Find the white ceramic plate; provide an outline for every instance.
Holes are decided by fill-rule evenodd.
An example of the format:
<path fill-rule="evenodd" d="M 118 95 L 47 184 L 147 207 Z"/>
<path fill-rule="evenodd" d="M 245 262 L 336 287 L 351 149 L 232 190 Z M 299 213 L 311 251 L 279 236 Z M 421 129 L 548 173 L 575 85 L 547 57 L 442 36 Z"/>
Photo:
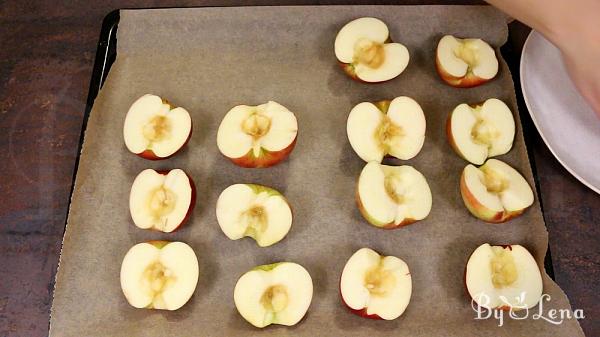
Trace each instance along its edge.
<path fill-rule="evenodd" d="M 536 31 L 532 31 L 527 39 L 523 48 L 520 66 L 520 78 L 524 99 L 532 119 L 542 138 L 550 150 L 560 163 L 574 176 L 584 184 L 596 192 L 600 194 L 600 120 L 591 108 L 580 95 L 571 81 L 563 64 L 559 50 Z"/>

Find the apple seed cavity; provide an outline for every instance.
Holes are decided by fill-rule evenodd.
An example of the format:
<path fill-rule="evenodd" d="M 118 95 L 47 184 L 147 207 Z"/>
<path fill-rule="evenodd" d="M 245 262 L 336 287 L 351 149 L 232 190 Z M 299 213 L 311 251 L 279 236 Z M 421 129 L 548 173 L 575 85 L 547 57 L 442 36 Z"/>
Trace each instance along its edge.
<path fill-rule="evenodd" d="M 155 262 L 146 268 L 143 273 L 143 281 L 147 290 L 152 298 L 153 298 L 151 306 L 155 308 L 160 308 L 164 307 L 164 302 L 161 296 L 161 294 L 165 288 L 165 287 L 175 281 L 175 278 L 171 271 L 159 262 Z"/>
<path fill-rule="evenodd" d="M 168 120 L 165 116 L 155 116 L 147 123 L 143 127 L 142 133 L 144 137 L 152 142 L 155 141 L 159 141 L 165 138 L 170 134 L 171 130 L 171 126 Z"/>
<path fill-rule="evenodd" d="M 260 301 L 264 308 L 269 311 L 277 313 L 283 310 L 287 307 L 288 301 L 287 289 L 282 285 L 276 285 L 268 288 L 263 294 Z"/>
<path fill-rule="evenodd" d="M 514 259 L 511 252 L 508 248 L 504 248 L 500 246 L 493 246 L 492 249 L 494 256 L 491 260 L 492 280 L 494 287 L 498 289 L 509 286 L 517 280 L 517 271 Z"/>
<path fill-rule="evenodd" d="M 395 203 L 399 204 L 403 203 L 404 199 L 404 188 L 402 188 L 401 179 L 398 175 L 392 174 L 387 174 L 384 179 L 384 186 L 386 191 L 389 196 Z"/>
<path fill-rule="evenodd" d="M 386 154 L 390 152 L 390 144 L 394 138 L 403 136 L 404 133 L 401 127 L 392 122 L 390 118 L 385 114 L 378 127 L 375 130 L 375 137 L 378 142 L 379 146 L 383 149 Z"/>
<path fill-rule="evenodd" d="M 382 43 L 378 43 L 365 38 L 361 38 L 355 43 L 354 48 L 354 59 L 355 63 L 360 63 L 365 65 L 371 68 L 375 69 L 379 67 L 384 63 L 385 59 L 385 54 L 384 47 Z"/>
<path fill-rule="evenodd" d="M 256 237 L 255 233 L 261 233 L 265 231 L 267 226 L 267 213 L 263 207 L 258 205 L 255 205 L 243 213 L 242 214 L 243 219 L 248 225 L 246 233 L 252 237 Z"/>
<path fill-rule="evenodd" d="M 365 286 L 372 295 L 379 296 L 385 296 L 390 290 L 394 288 L 396 283 L 396 279 L 393 273 L 383 268 L 382 264 L 384 259 L 382 258 L 379 265 L 366 273 L 365 280 Z"/>
<path fill-rule="evenodd" d="M 509 180 L 504 177 L 501 173 L 484 166 L 480 168 L 484 174 L 484 180 L 483 182 L 486 187 L 487 191 L 491 193 L 500 193 L 507 189 L 509 185 Z"/>
<path fill-rule="evenodd" d="M 174 209 L 176 202 L 176 195 L 171 190 L 161 186 L 152 193 L 150 198 L 149 205 L 150 211 L 158 218 L 170 213 Z"/>
<path fill-rule="evenodd" d="M 494 125 L 487 122 L 481 117 L 482 103 L 471 108 L 477 120 L 473 127 L 471 131 L 471 136 L 476 143 L 484 145 L 491 147 L 495 140 L 501 137 L 501 133 Z"/>
<path fill-rule="evenodd" d="M 479 62 L 478 57 L 478 51 L 476 46 L 468 40 L 466 41 L 463 40 L 460 44 L 459 47 L 454 50 L 454 55 L 464 61 L 468 66 L 468 72 L 472 72 L 472 69 L 477 66 L 478 62 Z"/>
<path fill-rule="evenodd" d="M 243 121 L 242 128 L 244 132 L 256 139 L 260 138 L 267 134 L 271 126 L 271 119 L 261 114 L 255 112 Z"/>

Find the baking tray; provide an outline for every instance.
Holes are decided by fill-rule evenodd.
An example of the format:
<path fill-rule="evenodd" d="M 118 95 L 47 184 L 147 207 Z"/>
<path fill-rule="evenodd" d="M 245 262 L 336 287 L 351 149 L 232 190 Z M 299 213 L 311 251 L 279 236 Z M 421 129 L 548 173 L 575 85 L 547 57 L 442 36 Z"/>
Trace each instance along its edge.
<path fill-rule="evenodd" d="M 116 9 L 107 14 L 103 20 L 99 39 L 87 98 L 75 167 L 72 180 L 71 195 L 72 195 L 84 137 L 87 121 L 95 99 L 105 80 L 116 57 L 117 51 L 117 33 L 120 16 L 120 10 Z M 525 142 L 530 163 L 533 174 L 537 195 L 536 199 L 540 206 L 545 223 L 546 222 L 539 181 L 535 159 L 533 152 L 533 145 L 540 137 L 533 123 L 529 114 L 521 114 L 520 116 Z M 511 71 L 516 93 L 518 106 L 520 111 L 527 111 L 521 89 L 519 66 L 520 60 L 520 53 L 511 42 L 510 34 L 507 43 L 500 48 L 501 52 Z M 555 277 L 554 270 L 550 247 L 548 247 L 544 262 L 546 272 L 554 281 Z"/>
<path fill-rule="evenodd" d="M 277 256 L 300 262 L 315 272 L 318 294 L 305 323 L 293 328 L 272 327 L 260 333 L 273 336 L 290 335 L 388 335 L 389 330 L 404 327 L 404 332 L 446 335 L 450 331 L 480 335 L 497 324 L 493 321 L 464 325 L 472 319 L 470 307 L 465 304 L 462 276 L 456 273 L 471 247 L 491 237 L 497 242 L 522 242 L 533 247 L 537 262 L 551 271 L 551 262 L 542 253 L 548 242 L 542 211 L 537 205 L 521 218 L 504 226 L 508 230 L 499 232 L 492 226 L 485 226 L 465 212 L 453 178 L 438 167 L 446 161 L 453 173 L 461 171 L 465 162 L 449 153 L 442 126 L 450 105 L 502 94 L 516 112 L 517 99 L 507 59 L 513 68 L 518 57 L 509 44 L 497 52 L 502 55 L 502 77 L 474 91 L 461 91 L 445 86 L 427 64 L 440 32 L 463 33 L 488 39 L 497 47 L 507 42 L 506 17 L 491 7 L 449 6 L 329 6 L 283 7 L 208 8 L 157 10 L 129 10 L 111 13 L 104 19 L 82 132 L 87 136 L 76 169 L 77 176 L 53 302 L 50 336 L 150 336 L 154 333 L 185 335 L 192 331 L 227 331 L 226 335 L 258 333 L 242 320 L 227 298 L 236 278 L 250 266 L 274 261 Z M 128 108 L 131 97 L 156 90 L 156 83 L 162 83 L 162 93 L 188 105 L 201 125 L 201 137 L 169 166 L 186 167 L 212 193 L 203 193 L 202 206 L 215 204 L 216 192 L 238 181 L 257 181 L 281 188 L 298 206 L 296 240 L 287 240 L 269 251 L 246 254 L 254 246 L 250 240 L 234 243 L 223 239 L 212 212 L 201 206 L 196 223 L 171 237 L 189 242 L 204 254 L 203 296 L 195 296 L 185 310 L 174 312 L 145 312 L 130 309 L 119 294 L 117 261 L 134 242 L 155 239 L 156 235 L 120 225 L 130 220 L 128 212 L 119 206 L 118 200 L 126 200 L 131 178 L 150 163 L 129 155 L 122 146 L 122 112 Z M 441 207 L 434 208 L 426 226 L 411 226 L 401 231 L 377 231 L 363 224 L 351 196 L 361 162 L 349 150 L 345 131 L 337 127 L 345 123 L 346 114 L 331 112 L 349 111 L 358 96 L 367 101 L 393 96 L 402 92 L 424 103 L 432 117 L 427 155 L 417 157 L 414 163 L 436 182 L 432 185 Z M 218 110 L 245 102 L 277 97 L 302 114 L 307 144 L 295 151 L 296 157 L 325 159 L 322 164 L 317 161 L 290 160 L 271 170 L 240 170 L 221 157 L 214 146 L 197 146 L 216 136 Z M 416 288 L 414 301 L 432 308 L 429 315 L 413 309 L 397 322 L 380 323 L 342 314 L 335 277 L 330 265 L 342 265 L 357 243 L 412 260 L 423 258 L 426 263 L 413 264 L 418 284 L 434 276 L 431 287 Z M 396 22 L 394 37 L 406 34 L 403 40 L 416 51 L 416 66 L 397 82 L 365 87 L 348 80 L 331 61 L 330 40 L 342 23 L 365 14 Z M 535 167 L 529 163 L 527 145 L 537 140 L 530 124 L 521 123 L 516 149 L 505 158 L 523 172 L 531 185 L 535 184 Z M 241 72 L 227 65 L 253 61 L 243 56 L 282 47 L 283 63 L 271 52 L 260 54 L 261 60 Z M 562 308 L 570 307 L 566 296 L 544 272 L 544 284 Z M 321 175 L 307 182 L 303 178 L 316 169 L 337 180 L 333 190 L 321 186 L 330 182 Z M 534 330 L 548 336 L 553 326 L 532 322 Z M 514 335 L 530 323 L 506 322 Z M 461 19 L 467 14 L 487 24 L 475 26 Z M 580 327 L 569 323 L 565 336 L 573 336 Z M 448 301 L 437 301 L 439 292 L 449 291 Z M 98 238 L 114 238 L 109 249 Z M 265 85 L 257 86 L 246 83 L 248 76 Z M 155 53 L 157 42 L 169 53 Z M 297 77 L 297 67 L 305 67 L 305 76 Z M 216 306 L 212 313 L 203 311 L 207 304 Z M 311 106 L 305 96 L 323 104 Z M 457 226 L 449 241 L 446 231 Z M 213 88 L 207 93 L 198 92 L 198 88 Z M 226 286 L 214 286 L 216 278 Z M 242 42 L 233 48 L 230 40 Z M 333 124 L 321 123 L 326 116 Z M 322 254 L 333 254 L 323 262 Z M 231 75 L 229 83 L 219 80 Z M 223 57 L 210 51 L 224 51 Z M 432 96 L 431 86 L 440 94 Z M 412 235 L 425 238 L 415 242 Z M 214 34 L 201 34 L 215 28 Z M 192 312 L 198 319 L 187 319 Z"/>

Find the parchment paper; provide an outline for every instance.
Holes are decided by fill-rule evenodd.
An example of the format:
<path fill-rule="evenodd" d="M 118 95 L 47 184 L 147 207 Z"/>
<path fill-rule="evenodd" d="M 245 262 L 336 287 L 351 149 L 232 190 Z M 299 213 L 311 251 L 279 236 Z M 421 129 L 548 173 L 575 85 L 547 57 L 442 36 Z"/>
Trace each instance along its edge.
<path fill-rule="evenodd" d="M 472 89 L 456 89 L 443 84 L 434 70 L 434 52 L 438 39 L 445 34 L 482 38 L 499 48 L 507 39 L 506 17 L 489 7 L 422 6 L 402 7 L 364 6 L 337 7 L 217 8 L 122 11 L 118 32 L 118 54 L 107 80 L 94 105 L 88 124 L 60 262 L 51 317 L 50 336 L 231 336 L 236 335 L 297 336 L 583 336 L 575 319 L 555 326 L 543 320 L 506 320 L 500 328 L 496 319 L 476 320 L 464 288 L 463 273 L 469 254 L 483 242 L 521 244 L 529 248 L 542 268 L 547 245 L 547 234 L 537 201 L 523 216 L 505 224 L 489 225 L 471 216 L 463 204 L 458 188 L 460 174 L 466 163 L 451 150 L 445 138 L 444 123 L 448 113 L 460 102 L 479 102 L 493 96 L 504 100 L 517 115 L 513 85 L 507 65 L 502 61 L 499 76 L 488 84 Z M 372 227 L 363 220 L 353 199 L 357 178 L 365 163 L 352 151 L 346 136 L 346 118 L 352 107 L 359 102 L 394 98 L 403 94 L 418 100 L 426 114 L 427 130 L 424 147 L 418 156 L 401 164 L 411 164 L 425 175 L 433 193 L 433 208 L 426 220 L 392 232 Z M 200 260 L 200 279 L 194 296 L 183 308 L 174 312 L 135 309 L 128 305 L 120 289 L 119 272 L 123 256 L 132 245 L 150 239 L 180 240 L 190 244 Z M 218 152 L 215 133 L 222 118 L 231 107 L 240 104 L 258 104 L 274 99 L 295 112 L 299 123 L 299 139 L 290 159 L 270 169 L 247 169 L 236 167 Z M 273 326 L 259 331 L 243 320 L 234 307 L 233 289 L 238 277 L 254 266 L 278 261 L 294 261 L 306 267 L 314 281 L 314 296 L 307 316 L 294 327 Z M 413 280 L 413 296 L 406 312 L 395 321 L 375 321 L 354 316 L 341 304 L 338 285 L 342 270 L 348 258 L 360 247 L 370 247 L 386 255 L 399 256 L 409 264 Z M 249 238 L 235 242 L 226 238 L 216 223 L 215 204 L 220 192 L 230 184 L 242 182 L 260 183 L 281 190 L 291 202 L 295 215 L 292 229 L 284 240 L 269 248 L 260 248 Z M 384 84 L 368 85 L 352 81 L 337 67 L 332 45 L 337 32 L 348 20 L 363 16 L 376 16 L 388 23 L 392 38 L 408 46 L 411 58 L 408 68 L 397 78 Z M 190 222 L 176 233 L 168 234 L 140 230 L 133 225 L 128 208 L 129 187 L 137 174 L 145 168 L 182 168 L 196 180 L 199 200 Z M 187 148 L 171 159 L 154 163 L 137 157 L 126 150 L 121 132 L 126 112 L 134 100 L 146 93 L 155 93 L 191 111 L 195 131 Z M 519 123 L 514 149 L 499 158 L 516 167 L 534 186 Z M 544 291 L 553 298 L 542 305 L 544 313 L 551 308 L 571 308 L 566 297 L 553 281 L 544 275 Z"/>

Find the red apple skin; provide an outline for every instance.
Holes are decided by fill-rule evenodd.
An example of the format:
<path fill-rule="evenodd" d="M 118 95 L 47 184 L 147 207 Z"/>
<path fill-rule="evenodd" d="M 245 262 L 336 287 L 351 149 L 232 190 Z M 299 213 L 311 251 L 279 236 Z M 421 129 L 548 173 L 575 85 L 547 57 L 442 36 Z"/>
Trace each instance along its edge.
<path fill-rule="evenodd" d="M 446 121 L 446 133 L 447 139 L 450 145 L 455 152 L 456 153 L 462 158 L 468 161 L 462 153 L 456 144 L 452 133 L 452 125 L 451 121 L 454 110 L 450 112 Z M 469 107 L 470 106 L 474 109 L 483 105 L 485 101 L 474 104 L 469 104 Z"/>
<path fill-rule="evenodd" d="M 197 194 L 195 184 L 191 176 L 186 173 L 186 175 L 189 180 L 190 185 L 191 189 L 191 198 L 189 207 L 187 212 L 184 218 L 178 226 L 174 228 L 171 232 L 166 233 L 170 233 L 174 232 L 184 225 L 188 221 L 191 216 L 192 212 L 195 207 Z M 171 171 L 169 170 L 156 170 L 157 173 L 162 175 L 166 175 Z M 157 230 L 154 228 L 150 228 L 150 230 Z M 161 241 L 156 241 L 159 242 Z"/>
<path fill-rule="evenodd" d="M 405 219 L 401 222 L 399 224 L 395 224 L 393 221 L 387 224 L 382 224 L 384 225 L 379 224 L 373 219 L 369 215 L 363 205 L 358 192 L 358 186 L 355 193 L 355 199 L 357 203 L 358 208 L 361 214 L 365 220 L 375 227 L 389 230 L 396 229 L 409 225 L 417 221 L 410 218 Z"/>
<path fill-rule="evenodd" d="M 463 173 L 460 180 L 460 190 L 463 201 L 466 207 L 472 215 L 480 219 L 489 223 L 493 223 L 497 224 L 506 222 L 521 215 L 528 207 L 520 210 L 509 212 L 508 211 L 496 212 L 488 215 L 482 214 L 487 211 L 485 207 L 480 203 L 467 188 L 465 178 Z"/>
<path fill-rule="evenodd" d="M 484 79 L 479 77 L 475 75 L 470 71 L 463 77 L 456 77 L 450 74 L 444 70 L 440 63 L 436 52 L 436 69 L 441 79 L 446 83 L 451 86 L 459 88 L 469 88 L 478 86 L 483 84 L 493 79 Z"/>
<path fill-rule="evenodd" d="M 172 154 L 168 156 L 164 157 L 160 157 L 155 154 L 152 150 L 148 149 L 140 153 L 137 153 L 138 156 L 145 159 L 155 161 L 167 159 L 172 157 L 178 153 L 187 145 L 191 138 L 193 129 L 193 122 L 188 136 L 188 137 L 181 147 Z"/>
<path fill-rule="evenodd" d="M 463 201 L 466 207 L 472 215 L 484 221 L 492 223 L 499 223 L 504 222 L 504 212 L 495 212 L 491 211 L 490 214 L 481 214 L 487 210 L 486 207 L 481 204 L 470 191 L 467 187 L 464 172 L 461 176 L 460 183 L 460 190 Z"/>
<path fill-rule="evenodd" d="M 338 64 L 347 75 L 354 80 L 361 83 L 365 83 L 370 84 L 377 83 L 379 82 L 368 82 L 361 79 L 357 76 L 354 70 L 354 66 L 351 64 L 338 61 Z"/>
<path fill-rule="evenodd" d="M 359 309 L 361 310 L 357 310 L 350 308 L 344 301 L 344 304 L 352 313 L 361 317 L 376 320 L 383 320 L 383 318 L 382 318 L 376 314 L 370 314 L 372 315 L 367 314 L 367 308 Z M 343 302 L 343 297 L 342 300 Z"/>
<path fill-rule="evenodd" d="M 247 168 L 265 168 L 273 166 L 277 164 L 287 158 L 294 148 L 297 140 L 297 134 L 296 137 L 291 144 L 287 147 L 281 150 L 272 152 L 270 151 L 262 150 L 262 155 L 256 158 L 253 154 L 252 149 L 245 155 L 243 157 L 235 158 L 229 158 L 233 163 L 239 166 Z"/>

